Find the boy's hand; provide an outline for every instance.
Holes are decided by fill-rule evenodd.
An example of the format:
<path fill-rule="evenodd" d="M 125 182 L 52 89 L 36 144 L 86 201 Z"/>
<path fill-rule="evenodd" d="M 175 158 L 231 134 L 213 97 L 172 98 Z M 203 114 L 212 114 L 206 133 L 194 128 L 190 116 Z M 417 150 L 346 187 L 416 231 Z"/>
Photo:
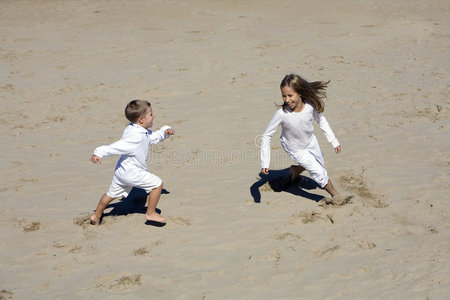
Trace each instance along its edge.
<path fill-rule="evenodd" d="M 174 134 L 174 130 L 172 129 L 168 129 L 164 132 L 168 135 L 173 135 Z"/>
<path fill-rule="evenodd" d="M 335 148 L 334 147 L 335 153 L 340 153 L 341 151 L 341 146 L 340 145 L 338 146 Z"/>
<path fill-rule="evenodd" d="M 268 175 L 269 173 L 269 172 L 268 168 L 263 168 L 262 167 L 261 172 L 263 175 Z"/>
<path fill-rule="evenodd" d="M 95 155 L 92 155 L 90 160 L 94 163 L 101 163 L 101 158 Z"/>

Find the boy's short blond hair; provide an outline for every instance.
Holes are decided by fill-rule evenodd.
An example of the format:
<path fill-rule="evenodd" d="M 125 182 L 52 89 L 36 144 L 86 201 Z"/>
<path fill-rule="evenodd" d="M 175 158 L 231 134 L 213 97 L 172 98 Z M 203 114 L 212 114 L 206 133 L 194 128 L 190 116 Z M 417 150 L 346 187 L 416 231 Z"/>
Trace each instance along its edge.
<path fill-rule="evenodd" d="M 128 120 L 133 123 L 136 123 L 140 117 L 144 117 L 148 110 L 151 106 L 150 102 L 149 102 L 145 100 L 131 100 L 127 105 L 125 109 L 125 115 Z"/>

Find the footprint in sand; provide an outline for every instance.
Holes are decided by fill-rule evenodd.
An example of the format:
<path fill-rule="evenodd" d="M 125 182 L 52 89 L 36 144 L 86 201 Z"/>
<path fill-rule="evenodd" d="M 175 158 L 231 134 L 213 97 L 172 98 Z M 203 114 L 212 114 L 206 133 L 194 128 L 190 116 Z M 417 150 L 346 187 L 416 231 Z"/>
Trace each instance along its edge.
<path fill-rule="evenodd" d="M 86 213 L 82 213 L 84 214 L 81 214 L 77 217 L 73 219 L 73 223 L 76 225 L 80 226 L 84 229 L 85 229 L 92 225 L 90 225 L 90 218 L 89 220 L 90 214 Z"/>
<path fill-rule="evenodd" d="M 97 283 L 96 287 L 102 290 L 114 292 L 122 290 L 131 290 L 135 289 L 141 285 L 141 274 L 135 274 L 133 275 L 126 275 L 116 278 L 116 275 L 110 275 L 98 277 L 96 279 Z"/>
<path fill-rule="evenodd" d="M 40 222 L 38 221 L 33 221 L 33 222 L 24 226 L 23 231 L 26 232 L 31 232 L 36 231 L 40 229 Z"/>
<path fill-rule="evenodd" d="M 0 89 L 11 91 L 14 90 L 14 85 L 10 84 L 6 84 L 5 86 L 1 86 Z"/>
<path fill-rule="evenodd" d="M 81 252 L 82 246 L 75 245 L 63 243 L 61 242 L 56 242 L 51 246 L 55 247 L 53 248 L 62 249 L 68 252 L 69 253 L 73 254 Z"/>
<path fill-rule="evenodd" d="M 372 249 L 376 247 L 376 244 L 372 242 L 368 241 L 364 241 L 362 240 L 358 242 L 357 241 L 357 246 L 361 249 Z"/>
<path fill-rule="evenodd" d="M 276 264 L 277 263 L 279 262 L 281 258 L 281 254 L 280 251 L 276 250 L 272 251 L 268 256 L 264 257 L 266 261 L 271 261 Z"/>
<path fill-rule="evenodd" d="M 330 215 L 323 216 L 322 214 L 314 211 L 302 211 L 302 212 L 295 214 L 292 215 L 290 219 L 290 224 L 296 224 L 300 221 L 304 224 L 312 223 L 318 220 L 322 220 L 329 221 L 333 224 L 334 222 L 333 217 Z"/>
<path fill-rule="evenodd" d="M 4 290 L 4 289 L 0 291 L 0 299 L 13 299 L 13 294 L 14 296 L 13 292 L 6 290 Z"/>
<path fill-rule="evenodd" d="M 362 175 L 363 174 L 357 175 L 350 171 L 344 171 L 338 178 L 339 184 L 343 186 L 346 190 L 357 194 L 358 198 L 364 203 L 370 206 L 377 208 L 384 208 L 390 205 L 385 201 L 385 196 L 377 194 L 371 191 L 369 184 Z"/>
<path fill-rule="evenodd" d="M 323 207 L 330 206 L 328 205 L 335 206 L 342 206 L 348 203 L 350 203 L 351 199 L 355 197 L 353 196 L 349 196 L 345 197 L 335 197 L 331 198 L 327 197 L 319 201 L 319 205 Z"/>
<path fill-rule="evenodd" d="M 35 183 L 39 182 L 41 180 L 38 178 L 21 178 L 20 180 L 19 178 L 17 185 L 16 183 L 15 189 L 16 191 L 20 191 L 24 186 L 30 183 L 32 184 Z M 33 146 L 32 148 L 34 148 Z"/>
<path fill-rule="evenodd" d="M 439 231 L 437 227 L 433 226 L 427 226 L 426 229 L 429 233 L 439 233 Z"/>
<path fill-rule="evenodd" d="M 435 104 L 434 105 L 423 108 L 424 109 L 415 110 L 411 112 L 402 112 L 401 116 L 408 119 L 409 120 L 416 120 L 420 118 L 425 118 L 433 122 L 439 121 L 443 118 L 443 114 L 441 113 L 443 109 L 442 105 Z"/>
<path fill-rule="evenodd" d="M 152 249 L 157 246 L 162 244 L 164 242 L 161 240 L 155 240 L 157 241 L 152 241 L 150 245 L 150 249 L 149 251 L 149 247 L 144 246 L 137 249 L 133 251 L 133 255 L 136 256 L 144 256 L 150 253 L 151 249 Z"/>
<path fill-rule="evenodd" d="M 175 217 L 169 217 L 168 220 L 169 221 L 172 223 L 173 223 L 184 226 L 188 226 L 192 224 L 192 221 L 188 218 L 186 218 L 179 216 Z"/>
<path fill-rule="evenodd" d="M 145 247 L 141 247 L 141 248 L 134 250 L 133 253 L 134 256 L 144 256 L 148 254 L 149 254 L 149 250 Z"/>
<path fill-rule="evenodd" d="M 80 213 L 79 216 L 73 219 L 73 223 L 76 225 L 80 226 L 84 229 L 93 228 L 97 227 L 95 226 L 90 224 L 90 217 L 93 213 Z M 102 217 L 101 222 L 101 226 L 108 224 L 109 225 L 115 222 L 117 218 L 118 217 L 112 216 L 105 217 L 107 218 Z"/>
<path fill-rule="evenodd" d="M 300 239 L 300 237 L 299 235 L 288 232 L 280 234 L 279 234 L 275 236 L 275 239 L 282 241 L 287 240 L 296 240 Z"/>
<path fill-rule="evenodd" d="M 93 230 L 98 226 L 95 226 L 90 224 L 90 220 L 89 218 L 91 214 L 86 213 L 82 213 L 84 214 L 81 214 L 77 217 L 73 219 L 73 223 L 83 228 L 83 233 L 86 239 L 90 239 L 94 238 L 97 234 L 97 230 Z M 102 226 L 106 223 L 102 221 Z"/>

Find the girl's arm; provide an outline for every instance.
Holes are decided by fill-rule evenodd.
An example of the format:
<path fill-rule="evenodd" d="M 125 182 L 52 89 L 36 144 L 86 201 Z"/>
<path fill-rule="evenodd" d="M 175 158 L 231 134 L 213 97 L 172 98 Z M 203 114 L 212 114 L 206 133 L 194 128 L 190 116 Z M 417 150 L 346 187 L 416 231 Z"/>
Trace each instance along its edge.
<path fill-rule="evenodd" d="M 335 152 L 339 153 L 340 151 L 340 144 L 336 137 L 335 136 L 328 122 L 325 117 L 322 113 L 318 113 L 315 109 L 313 115 L 315 120 L 316 120 L 320 127 L 326 138 L 332 145 L 335 150 Z"/>
<path fill-rule="evenodd" d="M 278 110 L 274 115 L 268 126 L 263 134 L 261 138 L 261 163 L 262 173 L 266 175 L 268 174 L 268 170 L 270 163 L 270 151 L 271 137 L 273 136 L 281 122 L 281 117 L 280 110 Z"/>

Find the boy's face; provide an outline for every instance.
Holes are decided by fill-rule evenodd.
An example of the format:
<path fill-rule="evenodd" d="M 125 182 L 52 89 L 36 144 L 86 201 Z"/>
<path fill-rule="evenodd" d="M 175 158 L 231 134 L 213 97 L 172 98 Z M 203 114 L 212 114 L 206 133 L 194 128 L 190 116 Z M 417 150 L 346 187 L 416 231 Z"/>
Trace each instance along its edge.
<path fill-rule="evenodd" d="M 146 129 L 149 129 L 152 125 L 154 117 L 151 106 L 149 107 L 145 116 L 139 118 L 139 124 Z"/>

